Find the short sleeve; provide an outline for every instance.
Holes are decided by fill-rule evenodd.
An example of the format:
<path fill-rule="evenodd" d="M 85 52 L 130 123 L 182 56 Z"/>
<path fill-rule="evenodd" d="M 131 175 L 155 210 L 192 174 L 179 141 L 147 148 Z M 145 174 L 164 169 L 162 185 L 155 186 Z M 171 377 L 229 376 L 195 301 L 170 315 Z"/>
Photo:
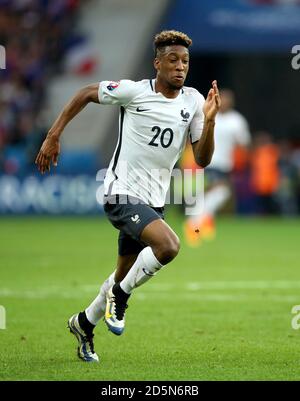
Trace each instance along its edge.
<path fill-rule="evenodd" d="M 190 137 L 191 143 L 197 142 L 200 138 L 202 134 L 204 123 L 204 118 L 203 107 L 205 100 L 203 96 L 199 92 L 195 90 L 194 94 L 196 101 L 196 111 L 191 122 L 190 127 Z"/>
<path fill-rule="evenodd" d="M 101 81 L 99 84 L 98 93 L 99 103 L 105 105 L 116 105 L 125 106 L 131 102 L 138 92 L 138 86 L 136 82 L 129 80 L 122 80 L 120 81 Z"/>

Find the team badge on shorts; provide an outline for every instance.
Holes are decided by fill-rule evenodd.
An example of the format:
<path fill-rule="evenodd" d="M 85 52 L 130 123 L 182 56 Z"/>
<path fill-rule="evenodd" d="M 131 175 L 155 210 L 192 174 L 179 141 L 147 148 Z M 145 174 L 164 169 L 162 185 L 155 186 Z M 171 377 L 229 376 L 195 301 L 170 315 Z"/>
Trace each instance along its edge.
<path fill-rule="evenodd" d="M 108 86 L 107 85 L 107 89 L 110 91 L 113 91 L 115 89 L 120 85 L 120 81 L 114 82 L 116 81 L 111 81 L 113 82 L 110 82 Z"/>
<path fill-rule="evenodd" d="M 135 215 L 131 217 L 131 219 L 134 223 L 139 224 L 141 221 L 140 216 L 137 214 L 135 214 Z"/>

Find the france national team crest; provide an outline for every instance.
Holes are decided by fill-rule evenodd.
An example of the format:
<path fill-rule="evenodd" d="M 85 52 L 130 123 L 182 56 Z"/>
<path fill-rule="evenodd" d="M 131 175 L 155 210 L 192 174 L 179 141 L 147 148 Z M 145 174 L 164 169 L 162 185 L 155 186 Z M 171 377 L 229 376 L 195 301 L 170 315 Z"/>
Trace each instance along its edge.
<path fill-rule="evenodd" d="M 189 112 L 185 112 L 186 109 L 182 109 L 180 115 L 181 113 L 182 121 L 184 122 L 188 122 L 189 116 L 190 118 L 190 114 Z"/>
<path fill-rule="evenodd" d="M 113 82 L 110 82 L 108 86 L 107 85 L 107 89 L 110 91 L 113 91 L 115 89 L 120 85 L 120 81 L 114 82 L 116 81 L 111 81 Z"/>

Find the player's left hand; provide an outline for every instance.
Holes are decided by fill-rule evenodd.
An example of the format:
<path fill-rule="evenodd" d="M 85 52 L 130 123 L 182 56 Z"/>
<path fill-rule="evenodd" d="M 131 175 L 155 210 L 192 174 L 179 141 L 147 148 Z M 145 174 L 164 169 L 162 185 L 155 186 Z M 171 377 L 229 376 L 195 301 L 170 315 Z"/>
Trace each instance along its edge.
<path fill-rule="evenodd" d="M 219 92 L 216 79 L 212 83 L 212 87 L 209 91 L 205 102 L 203 107 L 203 111 L 206 119 L 208 120 L 212 120 L 214 121 L 216 115 L 219 110 L 221 103 Z"/>

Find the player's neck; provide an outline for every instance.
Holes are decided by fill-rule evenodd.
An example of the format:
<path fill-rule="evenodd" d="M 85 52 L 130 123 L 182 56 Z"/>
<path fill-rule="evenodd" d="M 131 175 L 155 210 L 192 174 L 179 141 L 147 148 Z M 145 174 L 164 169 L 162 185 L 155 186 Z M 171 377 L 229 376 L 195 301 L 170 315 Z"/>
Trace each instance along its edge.
<path fill-rule="evenodd" d="M 157 78 L 156 77 L 155 84 L 155 91 L 156 93 L 160 92 L 161 94 L 167 98 L 176 98 L 179 94 L 181 89 L 174 89 L 169 86 L 169 85 L 162 82 Z"/>

